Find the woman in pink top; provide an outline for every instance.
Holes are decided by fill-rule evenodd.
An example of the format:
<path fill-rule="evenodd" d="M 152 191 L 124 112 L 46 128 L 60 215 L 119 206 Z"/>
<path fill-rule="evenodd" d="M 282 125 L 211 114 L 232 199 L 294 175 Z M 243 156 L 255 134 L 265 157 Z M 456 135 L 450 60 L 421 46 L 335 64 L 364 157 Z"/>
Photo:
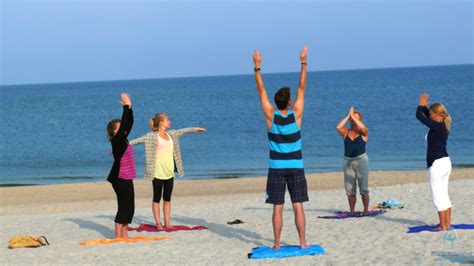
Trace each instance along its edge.
<path fill-rule="evenodd" d="M 114 161 L 112 168 L 107 179 L 112 185 L 117 197 L 118 210 L 115 219 L 115 237 L 118 238 L 128 239 L 128 226 L 132 221 L 135 209 L 134 198 L 134 191 L 133 180 L 136 176 L 133 148 L 128 141 L 127 138 L 133 126 L 133 113 L 129 94 L 123 93 L 121 96 L 121 103 L 123 107 L 122 119 L 114 119 L 109 122 L 107 126 L 108 139 L 111 142 Z"/>

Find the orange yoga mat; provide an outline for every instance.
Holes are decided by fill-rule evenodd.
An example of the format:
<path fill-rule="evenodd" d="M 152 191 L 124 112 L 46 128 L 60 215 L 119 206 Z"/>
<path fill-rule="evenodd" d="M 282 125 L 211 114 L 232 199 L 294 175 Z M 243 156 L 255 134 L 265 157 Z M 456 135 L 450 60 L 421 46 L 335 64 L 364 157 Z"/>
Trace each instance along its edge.
<path fill-rule="evenodd" d="M 149 237 L 141 236 L 136 236 L 138 237 L 133 237 L 126 239 L 99 239 L 82 242 L 81 241 L 80 245 L 100 245 L 116 243 L 127 243 L 146 242 L 164 240 L 172 237 L 168 236 Z"/>

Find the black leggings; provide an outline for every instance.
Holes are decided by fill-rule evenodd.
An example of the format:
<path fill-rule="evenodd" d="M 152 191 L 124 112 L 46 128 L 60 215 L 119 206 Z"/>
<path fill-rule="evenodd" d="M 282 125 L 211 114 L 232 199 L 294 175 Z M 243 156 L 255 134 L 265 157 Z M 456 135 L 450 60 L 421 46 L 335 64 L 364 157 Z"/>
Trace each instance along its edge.
<path fill-rule="evenodd" d="M 115 218 L 115 222 L 119 224 L 123 224 L 123 225 L 131 223 L 133 218 L 135 209 L 134 198 L 134 189 L 133 180 L 129 180 L 117 179 L 112 184 L 112 185 L 117 197 L 118 210 Z"/>
<path fill-rule="evenodd" d="M 159 203 L 161 200 L 161 196 L 163 193 L 163 200 L 166 201 L 170 201 L 171 199 L 172 190 L 173 190 L 174 177 L 166 180 L 162 180 L 154 178 L 153 181 L 153 202 Z"/>

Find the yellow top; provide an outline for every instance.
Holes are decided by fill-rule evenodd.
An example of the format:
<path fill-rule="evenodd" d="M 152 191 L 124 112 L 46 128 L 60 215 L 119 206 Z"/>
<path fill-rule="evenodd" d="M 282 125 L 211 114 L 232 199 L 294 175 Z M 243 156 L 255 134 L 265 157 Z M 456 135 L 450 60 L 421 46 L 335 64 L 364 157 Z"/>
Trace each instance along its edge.
<path fill-rule="evenodd" d="M 158 141 L 156 149 L 156 156 L 155 165 L 154 178 L 162 180 L 166 180 L 174 177 L 174 168 L 173 147 L 174 143 L 170 135 L 167 133 L 169 139 L 166 140 L 158 136 Z"/>

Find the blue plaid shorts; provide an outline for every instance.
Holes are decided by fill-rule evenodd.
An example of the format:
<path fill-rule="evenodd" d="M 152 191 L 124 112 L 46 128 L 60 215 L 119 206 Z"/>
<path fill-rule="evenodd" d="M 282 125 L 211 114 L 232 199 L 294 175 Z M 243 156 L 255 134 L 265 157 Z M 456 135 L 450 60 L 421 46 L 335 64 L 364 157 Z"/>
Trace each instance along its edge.
<path fill-rule="evenodd" d="M 266 203 L 275 204 L 284 204 L 285 199 L 286 185 L 289 191 L 292 203 L 296 203 L 309 201 L 307 190 L 307 184 L 305 176 L 304 169 L 276 169 L 270 168 L 268 172 L 266 191 L 267 194 Z"/>

